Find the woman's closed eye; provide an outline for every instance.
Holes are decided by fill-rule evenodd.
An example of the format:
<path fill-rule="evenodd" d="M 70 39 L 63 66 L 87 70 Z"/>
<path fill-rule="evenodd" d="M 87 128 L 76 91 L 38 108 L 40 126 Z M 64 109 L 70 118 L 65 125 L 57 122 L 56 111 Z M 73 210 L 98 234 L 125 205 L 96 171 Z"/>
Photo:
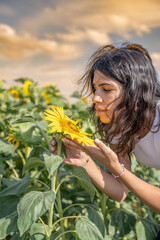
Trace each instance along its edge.
<path fill-rule="evenodd" d="M 110 92 L 112 90 L 110 89 L 103 89 L 104 92 Z"/>

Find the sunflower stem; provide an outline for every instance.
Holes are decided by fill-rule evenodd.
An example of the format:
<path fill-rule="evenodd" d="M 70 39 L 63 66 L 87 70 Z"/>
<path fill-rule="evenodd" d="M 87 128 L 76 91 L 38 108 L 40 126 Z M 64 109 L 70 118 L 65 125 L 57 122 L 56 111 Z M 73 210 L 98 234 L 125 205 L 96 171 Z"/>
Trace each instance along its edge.
<path fill-rule="evenodd" d="M 62 141 L 60 140 L 58 140 L 57 147 L 57 155 L 61 155 L 62 143 Z"/>
<path fill-rule="evenodd" d="M 44 228 L 46 236 L 48 237 L 48 232 L 44 222 L 42 219 L 42 218 L 39 217 L 40 220 Z"/>
<path fill-rule="evenodd" d="M 47 238 L 47 240 L 50 240 L 50 237 L 52 232 L 53 226 L 52 228 L 53 220 L 53 216 L 54 202 L 53 202 L 49 210 L 49 214 L 48 221 L 49 230 Z M 51 184 L 51 189 L 54 193 L 55 192 L 56 186 L 56 182 L 57 170 L 56 170 L 53 175 L 52 177 Z"/>
<path fill-rule="evenodd" d="M 61 196 L 60 189 L 58 189 L 57 194 L 57 202 L 59 217 L 60 219 L 63 218 L 63 212 L 61 200 Z M 64 227 L 64 226 L 63 222 L 60 222 L 61 228 L 62 228 L 62 232 L 65 232 Z M 59 177 L 57 174 L 57 181 L 59 184 Z M 65 239 L 65 237 L 63 234 L 62 239 Z"/>
<path fill-rule="evenodd" d="M 49 213 L 48 222 L 49 230 L 47 238 L 47 240 L 50 240 L 50 237 L 52 232 L 53 226 L 52 228 L 53 220 L 53 215 L 54 203 L 52 203 L 51 208 L 50 206 Z M 54 192 L 56 192 L 56 184 L 59 184 L 59 179 L 57 173 L 57 168 L 53 174 L 51 182 L 51 190 Z M 57 196 L 57 200 L 59 215 L 61 218 L 62 209 L 61 200 L 60 191 L 58 191 Z M 62 141 L 60 140 L 58 141 L 57 150 L 57 154 L 60 155 L 61 155 L 62 143 Z M 61 225 L 63 229 L 64 229 L 63 225 Z M 63 240 L 63 237 L 62 238 Z"/>
<path fill-rule="evenodd" d="M 57 202 L 59 217 L 60 219 L 63 218 L 63 213 L 61 200 L 61 196 L 60 189 L 58 189 L 57 194 Z M 57 149 L 57 154 L 60 155 L 61 155 L 62 147 L 62 142 L 61 138 L 58 142 Z M 62 232 L 65 232 L 64 227 L 64 226 L 63 222 L 60 223 L 62 230 Z M 57 177 L 56 182 L 58 186 L 59 184 L 59 176 L 57 173 Z M 62 239 L 64 240 L 65 238 L 65 237 L 63 234 Z"/>
<path fill-rule="evenodd" d="M 19 176 L 17 172 L 14 168 L 12 164 L 7 160 L 6 161 L 6 162 L 12 171 L 15 177 L 19 179 Z"/>
<path fill-rule="evenodd" d="M 20 157 L 22 161 L 23 167 L 26 163 L 26 161 L 23 155 L 20 150 L 17 150 L 17 152 Z"/>

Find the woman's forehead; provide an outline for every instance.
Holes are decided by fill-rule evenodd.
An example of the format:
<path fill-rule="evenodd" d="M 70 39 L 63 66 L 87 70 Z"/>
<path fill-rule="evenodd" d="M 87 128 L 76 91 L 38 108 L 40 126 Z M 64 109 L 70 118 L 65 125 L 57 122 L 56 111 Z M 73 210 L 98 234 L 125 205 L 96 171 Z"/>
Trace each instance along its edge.
<path fill-rule="evenodd" d="M 101 84 L 112 85 L 114 86 L 118 84 L 119 86 L 119 84 L 121 85 L 118 81 L 108 76 L 107 76 L 98 70 L 95 70 L 94 75 L 93 81 L 93 85 L 97 85 Z"/>

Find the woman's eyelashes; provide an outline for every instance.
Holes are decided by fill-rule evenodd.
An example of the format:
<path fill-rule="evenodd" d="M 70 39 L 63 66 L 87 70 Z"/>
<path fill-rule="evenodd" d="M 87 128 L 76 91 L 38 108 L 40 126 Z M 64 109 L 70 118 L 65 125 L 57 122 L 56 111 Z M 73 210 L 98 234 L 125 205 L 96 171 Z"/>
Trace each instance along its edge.
<path fill-rule="evenodd" d="M 110 92 L 112 90 L 110 89 L 103 89 L 104 92 Z"/>
<path fill-rule="evenodd" d="M 97 88 L 94 86 L 92 86 L 91 94 L 92 93 L 93 95 L 96 91 L 97 90 L 99 89 L 105 92 L 111 92 L 113 90 L 111 89 L 101 88 Z"/>

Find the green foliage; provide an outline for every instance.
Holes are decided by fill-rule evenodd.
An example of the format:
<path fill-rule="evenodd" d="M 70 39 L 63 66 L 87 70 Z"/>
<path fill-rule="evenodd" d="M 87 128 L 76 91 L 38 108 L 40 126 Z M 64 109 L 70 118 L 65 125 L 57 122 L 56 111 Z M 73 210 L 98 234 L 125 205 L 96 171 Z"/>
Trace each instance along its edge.
<path fill-rule="evenodd" d="M 25 192 L 26 189 L 30 182 L 30 178 L 27 176 L 26 176 L 20 180 L 18 179 L 11 182 L 12 183 L 8 185 L 10 186 L 6 186 L 8 187 L 4 189 L 0 192 L 0 198 L 5 196 L 20 195 L 20 194 Z M 3 182 L 6 183 L 6 181 Z"/>
<path fill-rule="evenodd" d="M 43 120 L 44 110 L 50 105 L 54 105 L 63 106 L 65 113 L 74 120 L 83 119 L 79 124 L 83 131 L 90 133 L 94 133 L 94 125 L 89 118 L 88 106 L 81 99 L 76 91 L 73 95 L 77 101 L 72 105 L 63 97 L 55 85 L 48 85 L 42 88 L 38 87 L 36 83 L 32 80 L 24 78 L 16 79 L 16 84 L 9 89 L 5 89 L 3 82 L 0 80 L 0 186 L 0 239 L 15 240 L 86 240 L 94 239 L 97 240 L 142 240 L 154 240 L 160 228 L 160 217 L 141 202 L 130 193 L 125 202 L 118 203 L 110 199 L 94 186 L 83 168 L 66 165 L 63 162 L 64 153 L 59 155 L 49 153 L 50 141 L 55 135 L 50 135 L 48 127 L 48 123 Z M 157 186 L 160 180 L 160 176 L 155 169 L 140 166 L 133 157 L 132 160 L 132 171 L 141 178 Z M 7 140 L 8 136 L 12 137 Z"/>
<path fill-rule="evenodd" d="M 91 199 L 92 202 L 95 194 L 95 189 L 92 184 L 92 183 L 85 170 L 86 169 L 84 169 L 81 167 L 74 167 L 71 176 L 72 178 L 72 176 L 77 178 L 78 179 L 81 186 L 83 186 L 90 195 Z"/>
<path fill-rule="evenodd" d="M 102 240 L 104 239 L 99 230 L 97 226 L 91 221 L 86 217 L 83 217 L 78 220 L 76 224 L 76 228 L 78 235 L 81 240 L 87 240 L 91 239 L 96 240 Z"/>
<path fill-rule="evenodd" d="M 49 152 L 46 153 L 46 151 L 42 156 L 41 154 L 41 159 L 42 157 L 44 161 L 49 174 L 48 177 L 49 179 L 52 176 L 59 166 L 63 161 L 63 159 L 59 156 L 54 155 Z"/>
<path fill-rule="evenodd" d="M 19 232 L 20 230 L 20 236 L 28 230 L 32 224 L 33 223 L 38 220 L 38 218 L 42 216 L 50 207 L 51 205 L 55 200 L 55 193 L 52 191 L 40 192 L 36 191 L 32 191 L 28 193 L 20 200 L 17 207 L 18 213 L 18 223 L 17 221 Z"/>

